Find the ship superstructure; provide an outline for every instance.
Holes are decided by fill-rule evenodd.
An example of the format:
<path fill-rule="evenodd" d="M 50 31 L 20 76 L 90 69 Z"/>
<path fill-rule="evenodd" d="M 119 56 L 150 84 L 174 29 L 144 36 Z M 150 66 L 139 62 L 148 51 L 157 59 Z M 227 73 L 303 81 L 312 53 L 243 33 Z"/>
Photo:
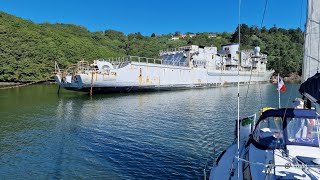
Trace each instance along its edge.
<path fill-rule="evenodd" d="M 240 84 L 269 81 L 273 71 L 266 70 L 267 56 L 259 53 L 260 49 L 257 47 L 252 51 L 240 52 L 238 44 L 223 45 L 219 53 L 216 47 L 209 47 L 193 45 L 178 48 L 163 50 L 159 52 L 160 59 L 133 56 L 129 56 L 120 58 L 111 58 L 103 60 L 95 60 L 93 64 L 83 61 L 79 61 L 78 64 L 67 67 L 67 69 L 61 70 L 56 63 L 56 82 L 62 87 L 66 89 L 80 91 L 91 91 L 89 90 L 104 92 L 123 92 L 136 91 L 163 90 L 182 89 L 200 87 L 214 87 L 232 85 L 237 83 L 237 76 L 239 71 L 240 76 L 239 78 Z"/>

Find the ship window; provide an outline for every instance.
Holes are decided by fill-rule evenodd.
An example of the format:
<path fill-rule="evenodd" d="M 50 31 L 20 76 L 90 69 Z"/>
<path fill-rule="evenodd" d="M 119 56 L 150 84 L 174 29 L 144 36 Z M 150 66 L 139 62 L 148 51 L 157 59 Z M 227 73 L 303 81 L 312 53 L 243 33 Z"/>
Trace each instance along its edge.
<path fill-rule="evenodd" d="M 305 118 L 286 118 L 286 126 L 282 126 L 284 125 L 282 118 L 278 117 L 268 117 L 268 118 L 261 120 L 257 126 L 253 135 L 254 140 L 260 145 L 268 149 L 274 149 L 283 147 L 285 145 L 296 145 L 307 146 L 318 147 L 317 127 L 315 119 Z"/>
<path fill-rule="evenodd" d="M 318 142 L 318 138 L 317 127 L 319 129 L 318 120 L 315 115 L 315 111 L 303 109 L 299 110 L 287 109 L 285 111 L 281 109 L 282 110 L 277 110 L 267 111 L 261 115 L 262 118 L 258 120 L 257 124 L 253 133 L 251 141 L 255 147 L 265 150 L 265 149 L 269 149 L 273 150 L 282 148 L 287 145 L 310 146 L 315 147 L 319 146 Z M 288 116 L 295 116 L 293 117 L 285 117 L 283 111 L 287 113 Z M 272 116 L 267 116 L 271 114 Z M 274 117 L 273 115 L 278 115 Z"/>
<path fill-rule="evenodd" d="M 103 65 L 102 68 L 102 70 L 109 70 L 111 68 L 107 65 Z"/>
<path fill-rule="evenodd" d="M 265 119 L 260 121 L 260 123 L 258 124 L 254 133 L 254 138 L 257 143 L 267 148 L 268 149 L 273 149 L 280 148 L 283 144 L 283 136 L 282 125 L 283 123 L 282 118 L 278 117 L 269 117 Z"/>
<path fill-rule="evenodd" d="M 287 140 L 287 144 L 301 145 L 306 146 L 318 146 L 318 142 L 317 129 L 316 121 L 315 119 L 301 118 L 287 118 L 287 125 L 285 129 L 284 130 L 287 134 L 288 138 L 285 140 Z"/>

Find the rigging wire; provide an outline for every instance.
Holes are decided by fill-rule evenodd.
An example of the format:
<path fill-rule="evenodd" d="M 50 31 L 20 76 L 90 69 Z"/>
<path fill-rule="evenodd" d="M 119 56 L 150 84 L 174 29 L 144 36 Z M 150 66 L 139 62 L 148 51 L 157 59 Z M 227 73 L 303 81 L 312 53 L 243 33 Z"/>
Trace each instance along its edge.
<path fill-rule="evenodd" d="M 305 0 L 301 0 L 300 9 L 300 25 L 299 26 L 301 30 L 302 28 L 302 19 L 303 5 L 303 1 Z"/>
<path fill-rule="evenodd" d="M 286 112 L 289 106 L 289 104 L 291 100 L 293 93 L 293 86 L 290 88 L 289 97 L 287 100 L 287 102 L 284 115 L 283 118 L 284 120 Z M 301 23 L 302 18 L 303 4 L 303 0 L 301 0 L 301 6 L 300 11 L 301 9 L 300 16 L 300 27 L 302 27 L 302 21 Z M 305 41 L 308 37 L 309 39 L 309 47 L 311 42 L 310 40 L 310 37 L 308 36 L 307 38 L 307 31 L 308 31 L 306 27 L 305 29 Z M 307 52 L 308 54 L 309 49 L 310 48 L 304 48 L 303 51 L 304 57 Z M 299 66 L 297 66 L 295 70 L 295 73 L 298 73 L 298 70 Z M 308 21 L 310 20 L 306 19 L 307 23 L 308 23 Z M 303 67 L 303 62 L 302 65 Z M 310 63 L 309 66 L 310 68 Z"/>
<path fill-rule="evenodd" d="M 260 79 L 259 70 L 258 73 L 258 86 L 259 90 L 260 104 L 260 108 L 262 111 L 263 106 L 262 93 L 261 92 Z"/>
<path fill-rule="evenodd" d="M 309 39 L 309 43 L 308 44 L 309 48 L 304 48 L 303 51 L 305 57 L 307 53 L 308 55 L 308 51 L 310 51 L 311 43 L 310 34 L 313 32 L 308 32 L 308 30 L 312 31 L 312 24 L 310 24 L 311 28 L 309 29 L 306 25 L 305 32 L 305 40 L 308 39 Z M 287 110 L 289 106 L 289 104 L 291 100 L 293 92 L 293 87 L 291 87 L 290 90 L 289 94 L 289 98 L 288 98 L 285 110 L 284 116 L 285 116 Z M 300 24 L 299 24 L 302 29 L 302 21 L 301 23 L 302 18 L 303 4 L 303 0 L 301 0 L 301 6 L 300 11 L 301 9 L 300 16 Z M 308 64 L 309 68 L 308 77 L 310 74 L 310 59 Z M 297 66 L 295 70 L 295 73 L 298 73 L 298 70 L 299 66 Z M 307 16 L 307 20 L 306 18 L 307 24 L 309 24 L 310 20 L 308 19 L 308 15 Z M 319 67 L 319 60 L 318 62 L 318 69 Z M 304 66 L 303 62 L 302 65 L 303 66 Z M 310 3 L 309 0 L 308 3 Z M 308 4 L 306 5 L 308 6 Z M 306 8 L 308 9 L 308 7 Z M 309 58 L 308 56 L 307 58 Z M 304 73 L 303 71 L 302 73 Z M 286 117 L 282 117 L 284 118 Z M 308 14 L 308 11 L 307 13 Z"/>
<path fill-rule="evenodd" d="M 268 0 L 266 0 L 265 3 L 264 10 L 261 23 L 260 28 L 261 29 L 262 29 L 266 13 L 268 2 Z M 260 109 L 264 106 L 262 106 L 263 104 L 261 89 L 260 82 L 258 81 L 259 90 L 260 102 Z M 245 107 L 246 105 L 248 95 L 249 89 L 252 73 L 251 73 L 249 82 L 247 91 L 245 101 Z M 258 74 L 259 76 L 259 71 Z M 279 61 L 278 62 L 279 64 Z"/>
<path fill-rule="evenodd" d="M 247 89 L 246 94 L 244 106 L 244 109 L 246 109 L 247 102 L 247 98 L 249 91 L 251 79 L 252 76 L 253 64 L 251 64 L 250 75 Z"/>
<path fill-rule="evenodd" d="M 246 94 L 245 103 L 245 108 L 246 106 L 246 105 L 248 94 L 250 87 L 252 73 L 253 67 L 252 68 L 253 64 L 252 64 L 251 68 L 251 72 L 249 81 L 247 90 Z M 258 84 L 259 88 L 260 102 L 260 109 L 262 109 L 262 97 L 261 92 L 259 72 L 258 70 Z M 266 11 L 268 0 L 266 0 L 265 6 L 264 7 L 264 11 L 261 24 L 260 29 L 262 29 L 263 24 Z"/>
<path fill-rule="evenodd" d="M 258 84 L 259 91 L 260 101 L 260 109 L 264 108 L 263 107 L 263 102 L 260 83 L 259 79 L 260 81 L 259 70 L 258 72 L 258 79 L 259 77 Z M 268 3 L 268 0 L 265 1 L 264 11 L 261 24 L 260 29 L 262 29 L 264 20 L 265 18 L 266 11 Z"/>
<path fill-rule="evenodd" d="M 245 99 L 244 109 L 246 109 L 246 105 L 249 91 L 250 87 L 252 74 L 253 68 L 253 63 L 251 66 L 251 72 L 249 80 L 246 94 Z M 262 109 L 262 105 L 263 103 L 261 90 L 260 83 L 259 70 L 258 73 L 258 86 L 259 90 L 260 104 L 260 109 Z M 266 12 L 268 1 L 269 0 L 266 0 L 265 3 L 264 10 L 261 23 L 260 28 L 261 30 L 262 28 Z"/>
<path fill-rule="evenodd" d="M 261 29 L 264 22 L 265 15 L 267 7 L 268 1 L 269 0 L 266 0 L 265 3 L 263 15 L 261 23 L 261 27 L 260 25 Z"/>

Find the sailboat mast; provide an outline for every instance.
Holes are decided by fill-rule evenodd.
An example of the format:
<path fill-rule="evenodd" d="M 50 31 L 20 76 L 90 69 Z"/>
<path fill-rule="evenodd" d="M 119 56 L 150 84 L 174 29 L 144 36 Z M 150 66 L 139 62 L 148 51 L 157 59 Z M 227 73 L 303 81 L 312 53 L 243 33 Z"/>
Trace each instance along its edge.
<path fill-rule="evenodd" d="M 238 76 L 237 99 L 237 177 L 239 180 L 240 176 L 240 155 L 239 153 L 240 149 L 240 60 L 241 56 L 240 49 L 240 37 L 241 39 L 240 32 L 241 27 L 240 29 L 241 24 L 240 24 L 241 6 L 241 0 L 239 0 L 238 5 L 238 33 L 239 47 L 238 52 L 239 50 L 238 68 Z"/>

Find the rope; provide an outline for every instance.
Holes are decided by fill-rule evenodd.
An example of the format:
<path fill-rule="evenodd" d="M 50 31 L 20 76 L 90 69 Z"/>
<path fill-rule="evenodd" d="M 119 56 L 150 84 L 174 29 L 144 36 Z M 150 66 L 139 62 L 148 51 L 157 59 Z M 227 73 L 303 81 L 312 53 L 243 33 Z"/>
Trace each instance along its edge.
<path fill-rule="evenodd" d="M 1 87 L 0 90 L 10 89 L 22 87 L 38 83 L 47 81 L 48 79 L 54 76 L 53 74 L 52 76 L 50 76 L 42 80 L 40 80 L 24 84 L 17 85 L 6 87 Z"/>

